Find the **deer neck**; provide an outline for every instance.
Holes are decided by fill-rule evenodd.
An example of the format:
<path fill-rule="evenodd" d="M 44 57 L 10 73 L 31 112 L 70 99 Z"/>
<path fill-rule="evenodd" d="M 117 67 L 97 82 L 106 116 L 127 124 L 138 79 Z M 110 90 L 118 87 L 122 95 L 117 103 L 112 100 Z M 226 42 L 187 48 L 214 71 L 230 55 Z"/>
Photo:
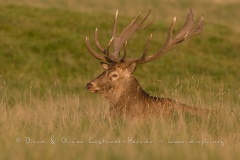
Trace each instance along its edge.
<path fill-rule="evenodd" d="M 105 98 L 109 101 L 111 105 L 124 105 L 128 104 L 129 105 L 133 103 L 136 103 L 136 101 L 142 100 L 144 96 L 148 95 L 147 94 L 142 88 L 139 83 L 137 79 L 133 77 L 131 77 L 130 81 L 126 81 L 124 84 L 118 85 L 112 90 L 107 94 L 106 93 Z"/>

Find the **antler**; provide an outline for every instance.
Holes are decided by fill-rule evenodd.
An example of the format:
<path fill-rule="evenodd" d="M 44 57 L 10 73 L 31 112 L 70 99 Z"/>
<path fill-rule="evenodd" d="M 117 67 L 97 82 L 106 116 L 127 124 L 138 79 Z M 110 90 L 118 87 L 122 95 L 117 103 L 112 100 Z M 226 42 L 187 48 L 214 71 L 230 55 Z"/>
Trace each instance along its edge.
<path fill-rule="evenodd" d="M 89 52 L 96 58 L 103 61 L 112 63 L 113 62 L 118 62 L 122 59 L 119 58 L 120 52 L 123 46 L 126 42 L 126 41 L 132 37 L 137 30 L 143 29 L 149 26 L 153 21 L 145 25 L 144 24 L 145 21 L 149 15 L 151 11 L 150 9 L 149 11 L 145 17 L 139 23 L 140 11 L 137 17 L 123 30 L 119 36 L 116 36 L 117 22 L 118 11 L 117 9 L 114 21 L 114 24 L 112 33 L 112 37 L 106 49 L 99 43 L 98 38 L 98 31 L 96 28 L 95 33 L 95 43 L 96 47 L 105 55 L 101 55 L 97 53 L 92 49 L 90 45 L 89 39 L 90 38 L 86 37 L 86 44 Z M 113 42 L 114 52 L 112 53 L 110 52 L 110 48 L 112 44 Z"/>
<path fill-rule="evenodd" d="M 194 35 L 201 33 L 203 29 L 203 16 L 196 21 L 193 20 L 194 16 L 192 9 L 191 8 L 187 16 L 184 24 L 178 33 L 177 33 L 174 37 L 172 33 L 176 22 L 176 17 L 174 17 L 172 24 L 169 29 L 167 37 L 165 42 L 163 46 L 156 54 L 148 56 L 146 56 L 147 52 L 146 53 L 146 49 L 142 57 L 137 59 L 130 59 L 127 61 L 135 61 L 139 64 L 146 63 L 154 60 L 159 58 L 160 57 L 169 50 L 173 48 L 177 44 L 185 40 L 186 40 Z M 151 39 L 151 36 L 148 42 L 147 49 L 148 52 L 149 44 L 149 43 Z"/>
<path fill-rule="evenodd" d="M 150 13 L 151 9 L 149 11 L 142 21 L 139 22 L 138 20 L 140 16 L 140 12 L 138 15 L 122 32 L 119 37 L 116 36 L 117 20 L 118 10 L 116 11 L 116 15 L 114 20 L 114 24 L 113 28 L 112 37 L 106 49 L 104 49 L 101 45 L 98 40 L 98 33 L 96 28 L 95 35 L 95 43 L 97 47 L 104 55 L 101 55 L 97 53 L 92 49 L 90 45 L 89 38 L 86 37 L 86 44 L 89 52 L 96 58 L 103 61 L 112 63 L 122 61 L 136 62 L 139 64 L 146 63 L 154 60 L 159 58 L 160 57 L 169 50 L 171 49 L 177 44 L 185 40 L 186 40 L 194 35 L 201 33 L 203 29 L 203 16 L 196 21 L 193 20 L 194 16 L 192 9 L 191 8 L 187 16 L 184 24 L 180 30 L 174 37 L 173 34 L 173 29 L 175 25 L 176 21 L 176 17 L 174 17 L 172 24 L 169 29 L 167 37 L 163 46 L 157 53 L 153 55 L 147 56 L 147 54 L 150 48 L 150 43 L 152 38 L 151 34 L 149 38 L 145 49 L 143 53 L 142 57 L 133 59 L 128 59 L 126 50 L 127 40 L 130 39 L 137 30 L 143 29 L 149 26 L 152 22 L 152 21 L 146 25 L 142 25 L 148 17 Z M 123 46 L 124 46 L 124 54 L 122 58 L 119 58 L 120 52 Z M 113 43 L 114 48 L 114 52 L 112 53 L 110 52 L 110 48 L 112 44 Z"/>

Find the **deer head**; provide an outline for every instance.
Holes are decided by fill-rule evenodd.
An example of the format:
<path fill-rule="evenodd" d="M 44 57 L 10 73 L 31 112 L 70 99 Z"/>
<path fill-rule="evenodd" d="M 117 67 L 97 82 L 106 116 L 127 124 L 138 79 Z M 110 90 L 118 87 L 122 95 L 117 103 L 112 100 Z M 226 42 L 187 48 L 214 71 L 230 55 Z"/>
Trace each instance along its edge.
<path fill-rule="evenodd" d="M 109 64 L 105 63 L 101 63 L 102 66 L 105 71 L 93 80 L 87 84 L 87 89 L 91 92 L 99 93 L 105 96 L 109 97 L 109 94 L 115 95 L 119 95 L 120 94 L 124 91 L 124 87 L 130 86 L 133 79 L 134 81 L 134 77 L 132 75 L 137 65 L 137 63 L 135 62 L 127 63 L 129 62 L 118 62 L 120 63 Z"/>
<path fill-rule="evenodd" d="M 145 22 L 149 15 L 151 10 L 147 14 L 141 21 L 140 19 L 140 12 L 138 15 L 121 33 L 119 36 L 116 36 L 117 20 L 118 10 L 116 13 L 112 34 L 112 37 L 109 42 L 106 48 L 102 47 L 98 40 L 98 31 L 96 28 L 95 35 L 95 44 L 99 51 L 104 54 L 98 54 L 92 49 L 90 45 L 89 39 L 90 38 L 86 37 L 86 45 L 88 50 L 92 56 L 101 61 L 101 64 L 105 71 L 93 80 L 87 84 L 87 89 L 92 92 L 97 92 L 103 94 L 117 94 L 125 88 L 129 87 L 129 85 L 134 78 L 132 75 L 136 68 L 138 64 L 143 64 L 155 60 L 159 58 L 168 51 L 177 45 L 177 44 L 186 40 L 194 35 L 201 33 L 203 29 L 203 16 L 195 21 L 193 20 L 194 16 L 192 9 L 190 9 L 189 13 L 188 13 L 184 24 L 180 30 L 173 36 L 173 29 L 176 22 L 176 17 L 174 17 L 173 21 L 170 27 L 163 47 L 158 50 L 155 54 L 151 55 L 147 55 L 150 47 L 150 42 L 152 38 L 152 34 L 148 39 L 145 50 L 140 58 L 127 58 L 127 52 L 126 50 L 127 42 L 133 35 L 137 31 L 145 28 L 149 26 L 152 22 L 145 24 Z M 120 58 L 120 52 L 123 48 L 124 55 Z M 113 44 L 113 52 L 109 51 Z"/>

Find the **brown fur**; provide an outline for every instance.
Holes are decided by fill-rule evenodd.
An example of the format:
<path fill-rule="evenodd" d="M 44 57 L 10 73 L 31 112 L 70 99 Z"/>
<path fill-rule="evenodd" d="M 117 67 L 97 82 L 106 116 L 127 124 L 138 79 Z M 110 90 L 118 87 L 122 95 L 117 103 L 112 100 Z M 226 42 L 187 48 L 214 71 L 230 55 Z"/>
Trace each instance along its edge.
<path fill-rule="evenodd" d="M 150 115 L 163 116 L 171 116 L 177 113 L 185 113 L 187 112 L 191 114 L 198 115 L 208 114 L 210 110 L 196 108 L 194 107 L 190 107 L 184 104 L 179 103 L 171 99 L 166 98 L 154 97 L 146 93 L 142 88 L 136 78 L 133 77 L 132 74 L 137 66 L 131 63 L 130 64 L 122 62 L 117 64 L 111 65 L 99 76 L 89 83 L 88 84 L 88 90 L 93 92 L 97 92 L 104 96 L 110 103 L 110 111 L 111 115 L 144 116 Z M 116 79 L 112 79 L 112 74 L 118 74 Z"/>

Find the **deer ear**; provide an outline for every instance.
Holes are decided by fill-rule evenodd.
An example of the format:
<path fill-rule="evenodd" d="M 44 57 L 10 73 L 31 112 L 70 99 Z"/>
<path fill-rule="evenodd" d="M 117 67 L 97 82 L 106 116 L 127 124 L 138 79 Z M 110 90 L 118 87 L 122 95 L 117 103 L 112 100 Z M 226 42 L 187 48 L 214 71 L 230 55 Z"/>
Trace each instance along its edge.
<path fill-rule="evenodd" d="M 135 70 L 137 66 L 137 63 L 135 62 L 132 63 L 131 62 L 127 68 L 126 68 L 129 73 L 132 74 Z"/>
<path fill-rule="evenodd" d="M 107 70 L 109 68 L 109 64 L 102 62 L 101 61 L 101 65 L 104 70 Z"/>

